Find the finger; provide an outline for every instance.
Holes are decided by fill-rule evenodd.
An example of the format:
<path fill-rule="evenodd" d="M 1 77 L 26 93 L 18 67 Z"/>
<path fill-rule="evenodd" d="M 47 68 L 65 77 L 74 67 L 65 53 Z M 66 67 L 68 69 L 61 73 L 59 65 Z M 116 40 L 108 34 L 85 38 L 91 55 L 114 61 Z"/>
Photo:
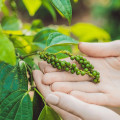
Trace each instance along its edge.
<path fill-rule="evenodd" d="M 116 119 L 120 120 L 118 119 L 119 117 L 119 115 L 112 111 L 104 107 L 99 106 L 91 104 L 86 103 L 75 98 L 74 97 L 67 94 L 62 93 L 58 92 L 54 92 L 56 93 L 50 94 L 47 96 L 46 101 L 50 104 L 54 105 L 64 110 L 81 118 L 87 120 L 108 120 L 106 119 L 112 120 Z"/>
<path fill-rule="evenodd" d="M 42 72 L 38 70 L 34 70 L 33 73 L 33 77 L 36 85 L 38 89 L 45 98 L 46 98 L 47 95 L 51 93 L 51 90 L 49 86 L 43 84 L 42 81 L 43 73 Z"/>
<path fill-rule="evenodd" d="M 40 70 L 44 73 L 48 72 L 57 71 L 55 72 L 60 71 L 56 68 L 54 68 L 49 64 L 45 61 L 42 61 L 38 63 Z"/>
<path fill-rule="evenodd" d="M 118 41 L 103 43 L 92 43 L 82 42 L 79 44 L 79 48 L 81 52 L 89 56 L 94 57 L 102 57 L 115 56 L 119 56 L 120 54 L 119 50 L 120 52 L 120 40 L 116 40 Z"/>
<path fill-rule="evenodd" d="M 43 77 L 43 81 L 41 81 L 45 84 L 51 84 L 55 82 L 74 82 L 85 81 L 89 81 L 93 79 L 87 75 L 87 74 L 83 76 L 81 75 L 72 74 L 68 72 L 53 72 L 51 73 L 46 73 Z"/>
<path fill-rule="evenodd" d="M 50 104 L 50 108 L 51 106 L 55 112 L 59 114 L 62 118 L 64 120 L 83 120 L 78 117 L 74 115 L 63 110 L 58 107 L 55 106 Z"/>
<path fill-rule="evenodd" d="M 66 93 L 70 93 L 70 92 L 75 90 L 78 91 L 86 92 L 91 93 L 95 93 L 99 92 L 99 90 L 96 84 L 95 84 L 91 82 L 85 82 L 87 81 L 83 82 L 54 82 L 51 86 L 51 90 L 53 91 L 57 91 Z"/>
<path fill-rule="evenodd" d="M 75 97 L 78 98 L 78 99 L 91 104 L 104 105 L 108 105 L 109 101 L 110 101 L 108 96 L 106 95 L 108 94 L 100 93 L 87 93 L 79 91 L 72 91 L 70 94 Z"/>
<path fill-rule="evenodd" d="M 56 68 L 53 68 L 51 65 L 44 61 L 42 61 L 38 63 L 40 70 L 44 73 L 54 72 L 61 71 Z M 81 66 L 74 60 L 70 60 L 70 58 L 64 58 L 66 59 L 61 59 L 61 61 L 65 60 L 66 61 L 72 63 L 70 64 L 76 63 L 79 68 Z"/>

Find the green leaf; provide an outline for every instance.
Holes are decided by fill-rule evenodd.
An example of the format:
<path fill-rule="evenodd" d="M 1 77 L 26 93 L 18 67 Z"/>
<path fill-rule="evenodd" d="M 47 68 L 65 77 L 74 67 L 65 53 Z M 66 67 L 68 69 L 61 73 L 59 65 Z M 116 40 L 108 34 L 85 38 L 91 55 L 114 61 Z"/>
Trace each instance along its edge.
<path fill-rule="evenodd" d="M 3 17 L 2 21 L 1 22 L 1 23 L 3 30 L 20 30 L 21 28 L 21 23 L 19 19 L 13 16 L 11 17 L 6 16 L 8 17 Z"/>
<path fill-rule="evenodd" d="M 97 27 L 94 25 L 87 23 L 78 23 L 74 25 L 71 27 L 71 30 L 72 34 L 79 38 L 80 42 L 81 41 L 87 42 L 85 41 L 90 42 L 95 40 L 105 42 L 106 41 L 110 41 L 111 39 L 109 34 L 104 30 L 98 27 Z"/>
<path fill-rule="evenodd" d="M 46 27 L 42 29 L 41 28 L 40 32 L 37 33 L 34 38 L 33 42 L 39 42 L 46 43 L 46 39 L 47 40 L 50 33 L 56 32 L 57 31 L 51 28 Z"/>
<path fill-rule="evenodd" d="M 42 111 L 38 119 L 39 120 L 61 120 L 61 119 L 53 109 L 48 106 L 45 106 Z"/>
<path fill-rule="evenodd" d="M 0 12 L 2 7 L 3 3 L 2 0 L 0 0 Z"/>
<path fill-rule="evenodd" d="M 72 9 L 70 0 L 51 0 L 52 3 L 55 7 L 56 8 L 62 13 L 69 22 L 70 23 L 72 16 Z"/>
<path fill-rule="evenodd" d="M 23 2 L 28 11 L 30 16 L 34 16 L 34 15 L 40 7 L 42 3 L 42 1 L 40 0 L 23 0 Z"/>
<path fill-rule="evenodd" d="M 66 45 L 71 45 L 78 44 L 78 41 L 75 40 L 68 36 L 62 34 L 58 32 L 55 32 L 50 34 L 48 39 L 47 40 L 47 46 L 49 47 L 53 46 Z"/>
<path fill-rule="evenodd" d="M 56 14 L 55 10 L 48 0 L 43 0 L 42 3 L 45 8 L 48 9 L 48 10 L 52 16 L 54 21 L 56 21 Z"/>
<path fill-rule="evenodd" d="M 26 66 L 24 61 L 18 61 L 17 65 L 16 66 L 12 66 L 3 62 L 0 62 L 0 105 L 2 101 L 11 93 L 17 90 L 22 90 L 20 89 L 28 90 L 28 82 L 27 75 Z"/>
<path fill-rule="evenodd" d="M 8 36 L 4 35 L 1 31 L 0 34 L 0 60 L 2 61 L 6 61 L 4 62 L 8 63 L 12 65 L 15 65 L 16 63 L 16 58 L 15 51 L 14 47 L 12 43 L 7 37 Z"/>
<path fill-rule="evenodd" d="M 0 105 L 0 120 L 32 120 L 32 103 L 29 96 L 27 92 L 23 90 L 18 90 L 20 91 L 16 91 L 12 93 L 4 99 Z"/>

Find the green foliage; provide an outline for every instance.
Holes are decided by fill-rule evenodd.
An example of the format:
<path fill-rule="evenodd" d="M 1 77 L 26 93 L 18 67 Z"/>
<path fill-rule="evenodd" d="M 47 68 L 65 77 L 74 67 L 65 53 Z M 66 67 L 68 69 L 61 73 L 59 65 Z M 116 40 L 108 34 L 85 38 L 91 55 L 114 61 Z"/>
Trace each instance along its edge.
<path fill-rule="evenodd" d="M 78 44 L 78 42 L 71 38 L 58 32 L 53 32 L 55 33 L 51 33 L 49 36 L 49 38 L 48 38 L 46 43 L 48 47 L 56 46 L 63 45 L 71 45 Z"/>
<path fill-rule="evenodd" d="M 41 6 L 42 2 L 41 0 L 23 0 L 23 2 L 26 7 L 28 11 L 30 16 L 34 16 L 34 15 L 39 8 Z"/>
<path fill-rule="evenodd" d="M 55 113 L 53 109 L 46 105 L 43 109 L 38 119 L 39 120 L 61 120 L 61 118 Z"/>
<path fill-rule="evenodd" d="M 57 9 L 58 10 L 62 13 L 69 22 L 70 23 L 71 22 L 72 14 L 72 9 L 71 5 L 70 0 L 51 0 L 52 3 Z"/>
<path fill-rule="evenodd" d="M 0 0 L 0 8 L 4 15 L 1 21 L 0 32 L 0 120 L 5 120 L 3 119 L 10 120 L 37 120 L 39 116 L 39 120 L 62 120 L 57 113 L 48 106 L 47 106 L 43 96 L 37 90 L 34 85 L 32 73 L 32 69 L 39 69 L 36 61 L 40 60 L 39 56 L 43 53 L 48 53 L 47 56 L 51 55 L 58 58 L 51 63 L 55 67 L 62 68 L 61 66 L 67 65 L 67 67 L 63 70 L 69 71 L 70 69 L 72 73 L 76 72 L 77 76 L 78 74 L 84 75 L 88 70 L 88 68 L 85 68 L 85 71 L 79 71 L 76 67 L 73 69 L 74 65 L 70 67 L 68 62 L 63 63 L 59 63 L 60 66 L 55 66 L 56 61 L 62 58 L 68 57 L 68 53 L 72 54 L 72 49 L 71 45 L 77 45 L 79 42 L 69 36 L 73 35 L 81 41 L 109 41 L 110 37 L 108 33 L 101 29 L 93 25 L 80 23 L 72 26 L 58 26 L 54 25 L 51 27 L 44 27 L 43 21 L 37 19 L 30 23 L 22 23 L 17 14 L 17 9 L 16 2 L 12 0 L 10 1 L 10 5 L 11 11 L 6 7 L 4 0 Z M 41 6 L 47 8 L 55 21 L 56 19 L 56 13 L 54 8 L 70 22 L 72 17 L 72 9 L 71 5 L 70 0 L 23 0 L 23 2 L 30 15 L 33 16 Z M 85 62 L 85 65 L 82 67 L 89 67 L 91 66 Z M 29 95 L 32 90 L 34 93 L 34 97 Z M 78 57 L 73 58 L 81 64 Z M 97 73 L 94 72 L 92 73 L 94 77 Z M 12 16 L 9 16 L 9 10 L 11 14 L 12 12 Z M 51 62 L 48 58 L 48 63 Z M 75 3 L 78 0 L 74 0 Z M 43 59 L 46 60 L 46 58 Z"/>
<path fill-rule="evenodd" d="M 104 30 L 95 26 L 91 24 L 85 23 L 78 23 L 74 25 L 71 27 L 71 30 L 72 34 L 79 38 L 80 41 L 86 42 L 87 40 L 87 42 L 90 41 L 106 41 L 106 42 L 111 40 L 109 39 L 111 39 L 109 34 Z"/>
<path fill-rule="evenodd" d="M 14 47 L 12 43 L 7 37 L 7 36 L 0 31 L 0 60 L 3 61 L 4 61 L 12 65 L 15 65 L 16 63 L 16 58 L 15 51 Z"/>
<path fill-rule="evenodd" d="M 6 16 L 8 17 L 3 17 L 1 23 L 3 30 L 20 30 L 21 26 L 21 24 L 20 20 L 13 16 L 11 17 Z"/>

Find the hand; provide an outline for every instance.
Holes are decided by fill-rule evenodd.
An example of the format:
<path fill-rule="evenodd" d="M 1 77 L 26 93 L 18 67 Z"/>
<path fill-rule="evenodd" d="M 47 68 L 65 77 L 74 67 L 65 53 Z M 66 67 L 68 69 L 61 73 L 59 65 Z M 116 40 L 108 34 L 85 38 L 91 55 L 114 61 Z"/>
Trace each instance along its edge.
<path fill-rule="evenodd" d="M 43 95 L 46 99 L 47 103 L 59 114 L 60 114 L 63 119 L 64 120 L 81 120 L 81 118 L 85 120 L 120 120 L 120 116 L 114 112 L 104 107 L 99 106 L 86 103 L 79 100 L 73 97 L 73 96 L 58 92 L 52 93 L 49 86 L 42 84 L 42 81 L 41 81 L 43 74 L 39 71 L 37 70 L 33 72 L 33 76 L 38 89 Z"/>
<path fill-rule="evenodd" d="M 117 107 L 120 106 L 120 41 L 113 41 L 115 42 L 105 43 L 80 43 L 79 46 L 80 51 L 89 56 L 90 57 L 86 57 L 88 61 L 90 61 L 94 66 L 96 70 L 100 72 L 100 82 L 99 84 L 95 84 L 89 81 L 92 79 L 87 75 L 84 76 L 73 74 L 66 72 L 61 72 L 56 69 L 53 68 L 45 62 L 40 62 L 39 65 L 41 70 L 45 73 L 46 73 L 43 77 L 43 83 L 46 84 L 51 84 L 51 87 L 52 91 L 58 91 L 68 93 L 78 98 L 79 99 L 88 103 L 96 104 L 101 105 L 105 105 Z"/>
<path fill-rule="evenodd" d="M 42 82 L 43 73 L 42 72 L 38 70 L 34 70 L 33 73 L 34 80 L 38 89 L 44 97 L 45 99 L 49 94 L 53 93 L 52 92 L 50 88 L 50 86 L 46 85 L 45 86 Z M 54 110 L 56 112 L 64 119 L 62 120 L 82 120 L 80 118 L 68 112 L 63 110 L 56 106 L 51 104 L 48 105 L 51 106 Z"/>

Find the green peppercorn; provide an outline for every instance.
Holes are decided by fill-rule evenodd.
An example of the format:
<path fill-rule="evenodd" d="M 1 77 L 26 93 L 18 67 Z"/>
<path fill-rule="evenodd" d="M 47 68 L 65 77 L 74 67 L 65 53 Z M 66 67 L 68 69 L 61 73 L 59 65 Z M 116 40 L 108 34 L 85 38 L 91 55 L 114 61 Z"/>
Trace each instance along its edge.
<path fill-rule="evenodd" d="M 98 73 L 97 71 L 97 75 L 100 75 L 99 71 Z"/>
<path fill-rule="evenodd" d="M 70 59 L 73 60 L 76 58 L 73 56 L 71 56 Z"/>
<path fill-rule="evenodd" d="M 94 79 L 93 82 L 96 83 L 99 81 L 96 79 Z"/>
<path fill-rule="evenodd" d="M 84 76 L 85 75 L 85 71 L 81 71 L 81 75 Z"/>
<path fill-rule="evenodd" d="M 56 66 L 59 66 L 61 64 L 57 63 Z"/>
<path fill-rule="evenodd" d="M 73 74 L 76 72 L 72 69 L 71 72 Z"/>
<path fill-rule="evenodd" d="M 86 67 L 89 68 L 90 66 L 90 64 L 86 64 Z"/>
<path fill-rule="evenodd" d="M 55 58 L 55 62 L 58 63 L 59 61 L 59 59 L 57 58 Z"/>
<path fill-rule="evenodd" d="M 51 62 L 51 65 L 55 65 L 55 62 Z"/>
<path fill-rule="evenodd" d="M 72 65 L 73 69 L 74 68 L 77 66 L 74 62 Z"/>
<path fill-rule="evenodd" d="M 85 61 L 82 60 L 80 60 L 79 63 L 81 64 Z"/>
<path fill-rule="evenodd" d="M 43 59 L 44 57 L 43 53 L 42 55 L 41 53 L 40 58 Z"/>
<path fill-rule="evenodd" d="M 87 63 L 86 59 L 83 63 L 86 65 Z"/>
<path fill-rule="evenodd" d="M 85 68 L 84 71 L 88 72 L 88 68 Z"/>
<path fill-rule="evenodd" d="M 94 69 L 94 66 L 92 64 L 91 69 Z"/>
<path fill-rule="evenodd" d="M 83 57 L 81 56 L 79 56 L 82 61 L 83 59 Z"/>
<path fill-rule="evenodd" d="M 58 66 L 57 69 L 61 70 L 62 69 L 61 66 Z"/>
<path fill-rule="evenodd" d="M 79 74 L 81 73 L 79 69 L 76 73 L 77 75 L 81 75 Z"/>
<path fill-rule="evenodd" d="M 77 55 L 75 58 L 76 61 L 79 61 L 80 59 Z"/>
<path fill-rule="evenodd" d="M 49 64 L 50 63 L 50 59 L 47 59 L 47 63 Z"/>
<path fill-rule="evenodd" d="M 97 75 L 96 71 L 93 71 L 92 74 L 94 76 L 96 76 Z"/>
<path fill-rule="evenodd" d="M 55 57 L 52 56 L 50 60 L 53 61 L 55 60 Z"/>
<path fill-rule="evenodd" d="M 75 67 L 74 70 L 76 72 L 79 70 L 78 67 Z"/>
<path fill-rule="evenodd" d="M 65 71 L 69 71 L 69 68 L 67 67 L 66 66 Z"/>
<path fill-rule="evenodd" d="M 85 68 L 85 65 L 82 64 L 81 67 L 84 68 Z"/>
<path fill-rule="evenodd" d="M 52 55 L 50 53 L 46 53 L 47 57 L 48 56 Z"/>
<path fill-rule="evenodd" d="M 95 75 L 97 76 L 95 77 L 99 79 L 101 77 L 99 75 Z"/>
<path fill-rule="evenodd" d="M 65 62 L 63 60 L 61 63 L 62 68 L 63 67 L 65 66 Z"/>
<path fill-rule="evenodd" d="M 83 58 L 84 61 L 87 61 L 86 58 Z"/>
<path fill-rule="evenodd" d="M 44 57 L 43 60 L 46 61 L 47 59 L 48 58 Z"/>
<path fill-rule="evenodd" d="M 69 68 L 70 65 L 70 62 L 66 62 L 66 64 Z"/>

